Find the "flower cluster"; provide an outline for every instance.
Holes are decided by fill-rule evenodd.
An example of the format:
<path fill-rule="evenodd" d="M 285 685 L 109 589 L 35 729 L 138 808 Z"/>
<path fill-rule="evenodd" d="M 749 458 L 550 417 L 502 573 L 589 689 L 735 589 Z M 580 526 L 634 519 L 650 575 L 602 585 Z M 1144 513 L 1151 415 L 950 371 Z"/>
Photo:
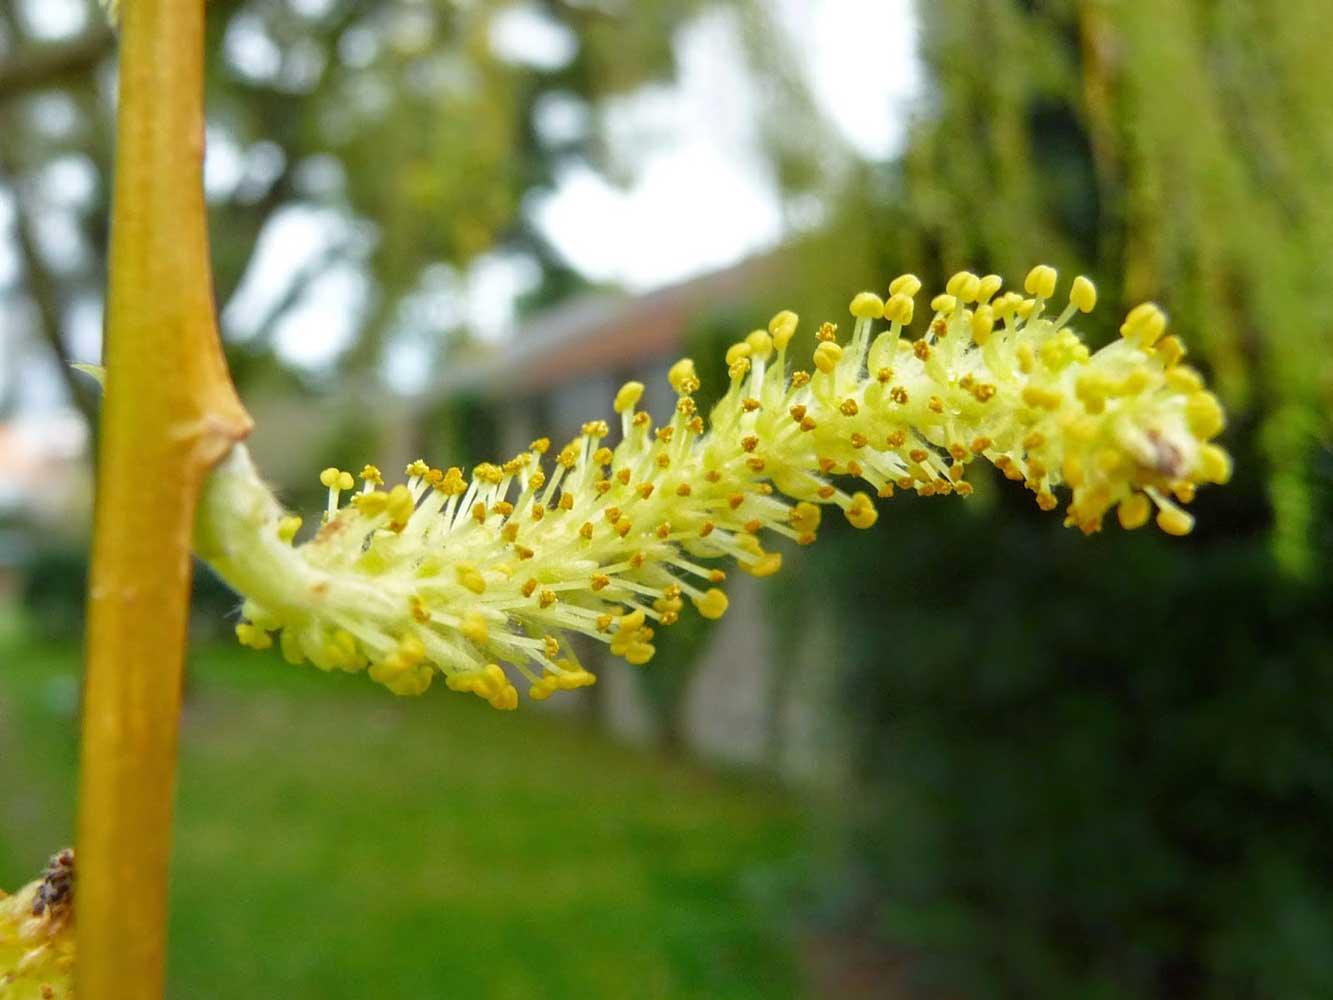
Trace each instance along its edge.
<path fill-rule="evenodd" d="M 1112 510 L 1126 529 L 1154 520 L 1169 535 L 1189 533 L 1193 518 L 1182 509 L 1200 484 L 1228 480 L 1231 460 L 1212 440 L 1223 428 L 1223 413 L 1153 304 L 1130 311 L 1115 342 L 1093 354 L 1067 324 L 1097 302 L 1092 282 L 1077 277 L 1064 310 L 1048 315 L 1058 276 L 1044 265 L 1028 274 L 1022 294 L 1003 291 L 1000 277 L 959 273 L 930 303 L 931 317 L 920 337 L 909 337 L 921 283 L 910 274 L 893 281 L 887 299 L 865 292 L 852 300 L 850 337 L 828 322 L 819 327 L 810 369 L 789 370 L 788 349 L 799 319 L 786 311 L 727 350 L 730 389 L 704 422 L 693 397 L 700 385 L 691 360 L 681 360 L 668 373 L 678 400 L 669 420 L 659 426 L 638 406 L 644 386 L 628 382 L 614 398 L 617 427 L 595 419 L 562 448 L 542 439 L 505 463 L 443 469 L 414 461 L 404 482 L 386 489 L 378 468 L 362 469 L 360 490 L 349 471 L 325 470 L 329 506 L 313 539 L 294 547 L 301 520 L 279 509 L 239 447 L 211 477 L 200 516 L 200 551 L 246 599 L 237 633 L 243 643 L 326 669 L 363 670 L 398 694 L 419 694 L 442 672 L 450 689 L 473 692 L 498 708 L 515 708 L 519 676 L 534 699 L 595 682 L 567 641 L 571 632 L 591 636 L 636 666 L 652 659 L 657 630 L 675 622 L 688 602 L 709 619 L 727 611 L 722 558 L 755 577 L 775 573 L 783 559 L 770 540 L 814 541 L 825 506 L 835 506 L 859 529 L 876 523 L 876 501 L 901 489 L 924 495 L 969 495 L 968 464 L 980 456 L 1033 492 L 1042 510 L 1058 507 L 1057 489 L 1070 490 L 1065 523 L 1093 533 Z"/>
<path fill-rule="evenodd" d="M 0 996 L 8 1000 L 63 1000 L 73 995 L 71 984 L 74 955 L 73 900 L 74 863 L 72 851 L 66 849 L 53 857 L 42 877 L 10 897 L 0 891 Z"/>

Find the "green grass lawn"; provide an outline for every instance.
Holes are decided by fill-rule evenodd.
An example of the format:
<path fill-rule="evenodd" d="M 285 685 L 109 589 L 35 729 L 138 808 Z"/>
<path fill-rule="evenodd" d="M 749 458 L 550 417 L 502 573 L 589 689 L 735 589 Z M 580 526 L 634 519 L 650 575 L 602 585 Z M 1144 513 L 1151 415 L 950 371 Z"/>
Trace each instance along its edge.
<path fill-rule="evenodd" d="M 270 655 L 212 647 L 193 653 L 184 723 L 172 894 L 170 993 L 176 998 L 757 997 L 783 997 L 799 991 L 778 885 L 800 846 L 801 826 L 795 807 L 773 788 L 632 751 L 574 723 L 524 711 L 502 714 L 439 686 L 422 699 L 397 700 L 360 678 L 289 667 Z M 0 640 L 0 885 L 12 889 L 33 876 L 49 853 L 71 841 L 78 650 Z"/>

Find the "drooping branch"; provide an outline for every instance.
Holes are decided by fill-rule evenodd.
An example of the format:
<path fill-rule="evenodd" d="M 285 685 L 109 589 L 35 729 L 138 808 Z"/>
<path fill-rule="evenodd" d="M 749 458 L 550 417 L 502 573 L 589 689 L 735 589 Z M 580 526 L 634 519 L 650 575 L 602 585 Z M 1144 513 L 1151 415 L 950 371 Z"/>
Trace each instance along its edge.
<path fill-rule="evenodd" d="M 91 424 L 96 420 L 95 402 L 89 393 L 85 379 L 81 381 L 70 366 L 71 357 L 63 339 L 60 294 L 58 286 L 38 247 L 31 214 L 24 206 L 24 199 L 16 196 L 14 225 L 17 248 L 23 269 L 25 287 L 36 307 L 37 329 L 53 353 L 61 377 L 74 404 Z M 4 151 L 0 149 L 0 183 L 15 190 L 19 183 Z"/>
<path fill-rule="evenodd" d="M 114 36 L 106 26 L 99 26 L 72 40 L 55 44 L 35 46 L 20 52 L 15 58 L 0 63 L 0 101 L 10 100 L 43 88 L 61 85 L 86 74 L 111 52 L 114 46 Z"/>

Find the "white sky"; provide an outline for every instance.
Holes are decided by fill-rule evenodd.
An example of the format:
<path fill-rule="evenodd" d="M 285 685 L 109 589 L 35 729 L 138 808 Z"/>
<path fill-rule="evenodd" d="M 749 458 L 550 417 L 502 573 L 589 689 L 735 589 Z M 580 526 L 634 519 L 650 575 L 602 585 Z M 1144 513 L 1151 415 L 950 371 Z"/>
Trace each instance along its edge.
<path fill-rule="evenodd" d="M 539 228 L 572 265 L 591 279 L 643 290 L 731 263 L 748 253 L 779 240 L 782 230 L 781 203 L 760 148 L 758 100 L 745 68 L 743 43 L 735 16 L 722 11 L 703 14 L 681 32 L 676 41 L 678 80 L 670 86 L 656 85 L 611 101 L 601 113 L 601 123 L 617 173 L 631 177 L 628 186 L 614 186 L 585 164 L 575 161 L 558 171 L 556 189 L 528 206 Z"/>
<path fill-rule="evenodd" d="M 17 7 L 28 31 L 37 38 L 45 40 L 57 40 L 67 37 L 87 27 L 88 6 L 85 0 L 26 0 Z"/>
<path fill-rule="evenodd" d="M 776 186 L 766 169 L 756 125 L 759 103 L 744 67 L 744 47 L 735 18 L 721 11 L 702 15 L 676 38 L 679 81 L 613 103 L 603 117 L 614 154 L 621 148 L 646 150 L 632 157 L 633 180 L 627 187 L 613 186 L 584 164 L 574 163 L 560 173 L 557 189 L 533 206 L 538 226 L 573 266 L 591 278 L 644 290 L 732 263 L 781 239 L 784 220 Z M 921 73 L 915 50 L 915 24 L 910 0 L 779 0 L 776 15 L 791 39 L 820 109 L 859 155 L 871 159 L 888 159 L 901 149 L 910 101 L 920 88 Z"/>

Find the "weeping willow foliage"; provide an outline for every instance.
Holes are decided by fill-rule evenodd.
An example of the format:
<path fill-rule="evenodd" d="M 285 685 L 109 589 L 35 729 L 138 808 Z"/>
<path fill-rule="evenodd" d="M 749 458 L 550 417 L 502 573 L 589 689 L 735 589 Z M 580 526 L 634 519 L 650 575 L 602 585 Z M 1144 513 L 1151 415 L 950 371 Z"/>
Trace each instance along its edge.
<path fill-rule="evenodd" d="M 1327 52 L 1327 5 L 1315 0 L 1270 5 L 1234 0 L 1111 3 L 1065 0 L 1036 4 L 1005 0 L 953 0 L 921 7 L 926 55 L 936 86 L 937 108 L 914 131 L 907 156 L 904 203 L 911 223 L 943 259 L 979 256 L 1002 269 L 1044 247 L 1059 263 L 1087 267 L 1111 297 L 1149 299 L 1169 289 L 1174 318 L 1200 334 L 1195 347 L 1232 410 L 1246 414 L 1266 463 L 1276 554 L 1289 570 L 1307 574 L 1315 569 L 1316 455 L 1328 443 L 1333 402 L 1333 151 L 1333 64 Z"/>

